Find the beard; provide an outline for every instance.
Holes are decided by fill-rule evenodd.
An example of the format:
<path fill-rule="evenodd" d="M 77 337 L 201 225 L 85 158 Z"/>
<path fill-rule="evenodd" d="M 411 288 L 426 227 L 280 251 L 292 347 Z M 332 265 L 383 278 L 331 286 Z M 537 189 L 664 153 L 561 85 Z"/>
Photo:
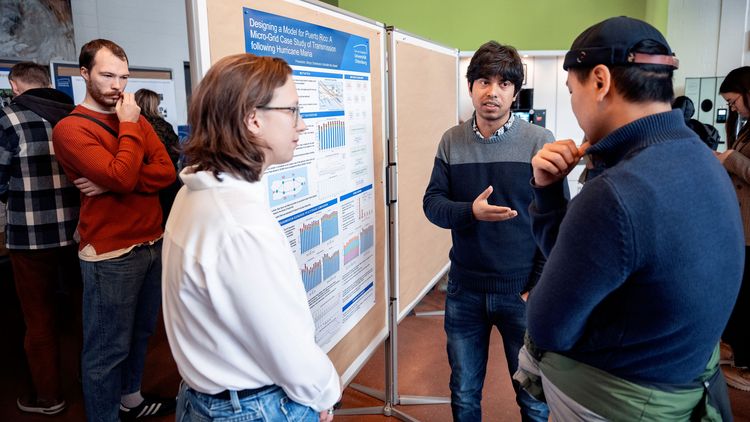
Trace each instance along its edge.
<path fill-rule="evenodd" d="M 102 108 L 107 109 L 114 107 L 119 99 L 121 92 L 115 91 L 103 92 L 96 87 L 91 81 L 87 81 L 86 86 L 87 92 L 92 99 Z"/>

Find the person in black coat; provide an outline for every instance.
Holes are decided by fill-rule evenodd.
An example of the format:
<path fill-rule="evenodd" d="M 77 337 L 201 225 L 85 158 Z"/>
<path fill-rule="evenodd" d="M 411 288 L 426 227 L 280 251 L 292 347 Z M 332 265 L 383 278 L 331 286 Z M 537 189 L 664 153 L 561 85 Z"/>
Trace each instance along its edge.
<path fill-rule="evenodd" d="M 686 125 L 697 134 L 706 145 L 713 150 L 716 151 L 721 139 L 719 132 L 714 126 L 706 124 L 692 118 L 695 112 L 694 102 L 689 98 L 685 96 L 679 96 L 672 102 L 672 109 L 682 109 Z"/>
<path fill-rule="evenodd" d="M 164 119 L 159 110 L 159 105 L 161 101 L 160 95 L 151 90 L 145 89 L 139 89 L 135 94 L 135 100 L 141 109 L 141 113 L 152 126 L 164 145 L 177 172 L 179 173 L 178 164 L 180 153 L 179 139 L 171 124 Z M 163 190 L 159 194 L 163 215 L 162 228 L 165 224 L 177 193 L 181 185 L 178 177 L 173 184 Z"/>

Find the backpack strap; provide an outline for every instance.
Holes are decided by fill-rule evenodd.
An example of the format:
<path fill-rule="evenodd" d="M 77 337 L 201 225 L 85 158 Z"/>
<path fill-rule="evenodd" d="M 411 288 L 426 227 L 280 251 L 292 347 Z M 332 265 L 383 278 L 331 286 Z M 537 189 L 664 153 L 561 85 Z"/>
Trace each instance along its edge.
<path fill-rule="evenodd" d="M 113 129 L 101 121 L 100 120 L 88 115 L 80 113 L 71 113 L 67 116 L 71 116 L 80 117 L 89 120 L 97 124 L 103 128 L 113 136 L 118 139 L 118 132 L 117 132 Z"/>

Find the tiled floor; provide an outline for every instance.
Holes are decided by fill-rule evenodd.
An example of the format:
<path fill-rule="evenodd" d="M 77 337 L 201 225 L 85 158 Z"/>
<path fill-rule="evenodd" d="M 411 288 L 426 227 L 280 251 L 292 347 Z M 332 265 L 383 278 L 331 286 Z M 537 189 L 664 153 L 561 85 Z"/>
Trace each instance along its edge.
<path fill-rule="evenodd" d="M 23 414 L 15 408 L 16 396 L 25 390 L 26 368 L 22 342 L 23 324 L 9 270 L 0 260 L 0 317 L 5 324 L 3 347 L 0 347 L 0 421 L 22 422 L 63 421 L 84 421 L 84 414 L 79 382 L 76 378 L 77 370 L 77 353 L 69 311 L 61 316 L 63 341 L 64 384 L 69 408 L 57 416 L 35 416 Z M 448 383 L 449 371 L 445 350 L 445 337 L 442 317 L 420 317 L 409 315 L 399 324 L 399 343 L 397 389 L 400 396 L 449 396 Z M 493 333 L 488 373 L 484 388 L 483 415 L 486 421 L 520 421 L 501 348 L 501 341 L 497 333 Z M 165 395 L 175 394 L 179 383 L 179 376 L 169 350 L 162 324 L 152 339 L 147 358 L 144 391 Z M 353 381 L 359 384 L 382 391 L 385 382 L 384 361 L 384 348 L 379 348 Z M 451 420 L 449 404 L 432 405 L 399 405 L 396 409 L 422 421 L 439 422 Z M 342 400 L 343 408 L 382 406 L 383 402 L 347 387 Z M 750 394 L 729 389 L 736 421 L 750 421 Z M 417 311 L 442 309 L 444 294 L 434 290 L 417 307 Z M 362 421 L 369 422 L 395 420 L 384 416 L 336 416 L 337 421 Z M 155 422 L 173 421 L 173 416 L 150 419 Z"/>

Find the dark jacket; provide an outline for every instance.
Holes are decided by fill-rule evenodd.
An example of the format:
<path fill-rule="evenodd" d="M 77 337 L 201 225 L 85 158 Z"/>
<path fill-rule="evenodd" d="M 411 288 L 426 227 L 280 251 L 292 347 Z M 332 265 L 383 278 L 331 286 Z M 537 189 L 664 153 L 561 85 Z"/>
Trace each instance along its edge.
<path fill-rule="evenodd" d="M 535 189 L 535 197 L 530 210 L 535 238 L 548 258 L 541 278 L 529 298 L 527 316 L 530 336 L 539 348 L 556 352 L 624 379 L 639 383 L 688 383 L 703 372 L 728 320 L 738 293 L 743 271 L 744 242 L 736 196 L 726 172 L 715 157 L 684 124 L 681 113 L 675 110 L 642 118 L 616 130 L 588 149 L 598 174 L 587 181 L 580 193 L 568 203 L 563 197 L 561 183 Z"/>

